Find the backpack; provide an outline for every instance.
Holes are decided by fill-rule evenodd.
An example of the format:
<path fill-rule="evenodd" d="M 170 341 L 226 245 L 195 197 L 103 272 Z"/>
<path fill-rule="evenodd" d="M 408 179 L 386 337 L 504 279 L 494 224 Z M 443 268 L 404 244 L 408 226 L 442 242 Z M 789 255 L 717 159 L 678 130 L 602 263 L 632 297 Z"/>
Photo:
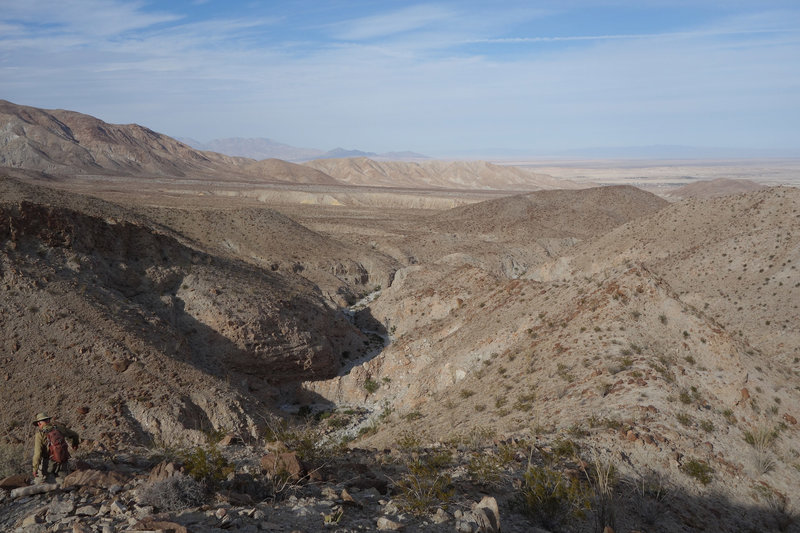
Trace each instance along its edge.
<path fill-rule="evenodd" d="M 50 459 L 56 463 L 62 464 L 67 462 L 70 457 L 68 450 L 67 443 L 62 433 L 56 428 L 54 428 L 46 433 L 48 440 L 48 446 Z"/>

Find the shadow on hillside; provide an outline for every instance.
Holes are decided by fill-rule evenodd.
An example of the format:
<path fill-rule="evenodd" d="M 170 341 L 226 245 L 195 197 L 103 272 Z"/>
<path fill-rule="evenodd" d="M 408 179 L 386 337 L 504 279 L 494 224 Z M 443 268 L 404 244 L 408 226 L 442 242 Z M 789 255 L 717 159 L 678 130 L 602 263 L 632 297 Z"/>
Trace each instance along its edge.
<path fill-rule="evenodd" d="M 800 532 L 800 524 L 796 515 L 776 496 L 767 496 L 767 491 L 761 492 L 753 490 L 753 503 L 749 505 L 735 502 L 725 495 L 713 492 L 707 495 L 698 494 L 672 488 L 667 494 L 664 501 L 658 501 L 646 495 L 639 495 L 627 501 L 627 506 L 621 502 L 616 510 L 615 531 L 671 532 L 675 531 L 742 532 Z M 586 520 L 595 527 L 598 523 L 594 518 L 598 515 L 594 514 Z M 561 531 L 571 531 L 571 528 L 565 528 Z M 604 530 L 601 526 L 597 531 Z"/>
<path fill-rule="evenodd" d="M 650 475 L 634 479 L 622 476 L 616 482 L 610 498 L 599 496 L 602 491 L 589 489 L 588 501 L 583 506 L 570 501 L 566 491 L 544 491 L 547 486 L 541 478 L 529 485 L 526 493 L 523 489 L 513 489 L 506 512 L 523 514 L 532 523 L 553 532 L 592 531 L 602 532 L 608 525 L 615 531 L 665 532 L 789 532 L 800 533 L 800 514 L 797 509 L 798 502 L 796 494 L 785 495 L 768 487 L 766 483 L 756 482 L 744 496 L 752 498 L 752 503 L 735 502 L 727 495 L 713 489 L 706 489 L 698 482 L 696 491 L 691 485 L 678 487 L 665 476 L 656 474 L 651 471 Z M 521 494 L 533 495 L 527 508 L 522 502 Z M 560 494 L 560 502 L 547 498 L 553 494 Z M 720 472 L 713 475 L 719 479 Z M 579 508 L 577 515 L 572 513 Z"/>
<path fill-rule="evenodd" d="M 388 329 L 390 327 L 388 319 L 381 321 L 374 317 L 369 307 L 365 307 L 356 311 L 352 311 L 346 315 L 351 324 L 357 327 L 366 337 L 364 344 L 364 351 L 359 355 L 354 355 L 347 352 L 342 352 L 341 368 L 338 373 L 338 376 L 343 376 L 348 374 L 356 367 L 362 365 L 378 356 L 390 342 L 390 337 Z"/>

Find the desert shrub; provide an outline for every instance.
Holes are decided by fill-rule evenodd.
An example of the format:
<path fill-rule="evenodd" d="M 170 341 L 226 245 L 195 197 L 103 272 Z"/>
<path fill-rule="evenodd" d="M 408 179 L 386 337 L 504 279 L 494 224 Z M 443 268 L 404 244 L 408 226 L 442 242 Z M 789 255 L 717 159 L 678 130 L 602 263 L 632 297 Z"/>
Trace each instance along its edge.
<path fill-rule="evenodd" d="M 692 425 L 693 421 L 690 415 L 686 414 L 688 413 L 681 412 L 676 415 L 676 420 L 677 418 L 678 422 L 687 427 L 689 427 Z"/>
<path fill-rule="evenodd" d="M 754 465 L 759 473 L 766 473 L 774 469 L 776 464 L 771 454 L 771 449 L 780 434 L 778 428 L 771 427 L 765 425 L 756 428 L 751 431 L 744 431 L 744 440 L 754 448 Z"/>
<path fill-rule="evenodd" d="M 364 388 L 367 392 L 369 394 L 375 393 L 379 388 L 380 386 L 379 382 L 375 381 L 370 378 L 367 378 L 364 383 Z"/>
<path fill-rule="evenodd" d="M 763 507 L 761 515 L 764 525 L 769 527 L 775 531 L 789 531 L 791 527 L 797 523 L 798 518 L 789 507 L 789 500 L 785 495 L 767 486 L 761 485 L 757 485 L 754 490 L 754 498 L 762 503 Z"/>
<path fill-rule="evenodd" d="M 510 451 L 510 447 L 501 447 L 498 453 L 481 453 L 473 454 L 468 463 L 467 467 L 467 471 L 471 479 L 476 483 L 485 487 L 491 487 L 495 488 L 500 486 L 506 477 L 506 466 L 513 460 L 514 456 L 513 451 Z"/>
<path fill-rule="evenodd" d="M 563 476 L 559 471 L 543 466 L 530 465 L 524 475 L 516 501 L 521 511 L 535 522 L 549 529 L 559 529 L 563 524 L 583 515 L 589 504 L 586 489 L 583 484 L 576 480 L 571 480 Z"/>
<path fill-rule="evenodd" d="M 13 475 L 24 473 L 28 471 L 30 464 L 26 454 L 23 444 L 0 444 L 0 479 Z"/>
<path fill-rule="evenodd" d="M 205 491 L 202 484 L 192 477 L 178 473 L 168 478 L 143 485 L 137 492 L 137 499 L 141 505 L 151 505 L 163 511 L 177 511 L 199 506 L 204 502 Z"/>
<path fill-rule="evenodd" d="M 705 462 L 694 459 L 691 459 L 683 464 L 681 468 L 683 472 L 699 481 L 704 485 L 706 485 L 711 482 L 714 471 L 712 467 Z"/>
<path fill-rule="evenodd" d="M 555 461 L 562 459 L 572 459 L 578 456 L 579 448 L 578 444 L 574 441 L 569 439 L 558 439 L 551 444 L 552 450 L 552 457 Z"/>
<path fill-rule="evenodd" d="M 415 459 L 406 464 L 407 472 L 397 481 L 393 482 L 399 508 L 417 515 L 426 514 L 439 507 L 447 508 L 455 493 L 451 477 L 446 469 L 451 460 L 450 452 L 442 452 Z"/>
<path fill-rule="evenodd" d="M 681 390 L 679 397 L 681 403 L 686 404 L 690 404 L 692 401 L 691 394 L 690 396 L 689 392 L 684 389 L 685 390 Z"/>
<path fill-rule="evenodd" d="M 667 483 L 667 479 L 662 473 L 646 467 L 638 476 L 630 482 L 633 487 L 632 495 L 633 497 L 633 507 L 645 524 L 652 525 L 656 523 L 659 515 L 662 511 L 663 505 L 669 495 L 669 487 Z"/>
<path fill-rule="evenodd" d="M 203 482 L 213 486 L 221 482 L 234 470 L 234 466 L 229 463 L 215 446 L 211 445 L 206 447 L 197 447 L 182 454 L 182 458 L 186 473 L 199 482 Z"/>
<path fill-rule="evenodd" d="M 592 465 L 588 468 L 582 468 L 588 483 L 588 491 L 589 505 L 592 511 L 596 531 L 605 531 L 607 526 L 614 530 L 616 526 L 616 513 L 615 490 L 618 483 L 618 477 L 616 467 L 610 461 L 602 459 L 595 453 L 592 461 Z"/>

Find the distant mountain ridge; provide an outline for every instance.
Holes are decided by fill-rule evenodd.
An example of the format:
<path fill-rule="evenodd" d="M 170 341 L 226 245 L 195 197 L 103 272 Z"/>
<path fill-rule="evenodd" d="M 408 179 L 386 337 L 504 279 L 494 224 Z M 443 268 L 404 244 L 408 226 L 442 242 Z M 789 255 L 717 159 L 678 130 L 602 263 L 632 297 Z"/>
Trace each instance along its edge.
<path fill-rule="evenodd" d="M 322 159 L 364 157 L 385 161 L 413 161 L 430 159 L 428 156 L 410 151 L 396 151 L 384 153 L 367 152 L 359 150 L 352 150 L 339 147 L 327 151 L 311 148 L 301 148 L 286 144 L 267 138 L 244 138 L 238 137 L 214 139 L 204 143 L 195 139 L 182 137 L 178 140 L 198 150 L 211 151 L 230 156 L 243 157 L 259 160 L 268 159 L 280 159 L 292 162 L 304 162 L 316 159 Z"/>
<path fill-rule="evenodd" d="M 243 157 L 259 160 L 270 159 L 281 159 L 287 161 L 303 161 L 325 156 L 325 151 L 317 149 L 296 147 L 266 138 L 248 138 L 235 137 L 214 139 L 204 143 L 190 138 L 177 138 L 182 142 L 198 150 L 218 152 L 225 155 Z"/>
<path fill-rule="evenodd" d="M 271 183 L 335 186 L 345 185 L 420 189 L 487 190 L 526 191 L 561 188 L 581 188 L 575 183 L 516 167 L 495 165 L 480 161 L 459 162 L 431 161 L 397 161 L 400 157 L 425 159 L 419 154 L 405 152 L 377 155 L 373 157 L 318 158 L 306 164 L 298 164 L 274 157 L 257 159 L 199 150 L 175 139 L 136 124 L 110 124 L 91 116 L 73 111 L 40 109 L 0 100 L 0 166 L 48 173 L 59 178 L 94 176 L 123 176 L 144 179 L 167 177 L 218 184 L 246 183 L 250 186 Z M 265 151 L 270 146 L 283 149 L 286 145 L 266 140 L 252 144 Z M 366 153 L 339 149 L 329 152 L 328 157 Z"/>

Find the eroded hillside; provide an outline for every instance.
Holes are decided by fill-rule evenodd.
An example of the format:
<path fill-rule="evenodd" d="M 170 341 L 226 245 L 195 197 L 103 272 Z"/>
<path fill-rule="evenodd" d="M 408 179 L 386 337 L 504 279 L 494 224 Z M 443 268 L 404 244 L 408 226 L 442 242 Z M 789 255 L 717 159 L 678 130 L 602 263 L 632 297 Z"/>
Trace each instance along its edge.
<path fill-rule="evenodd" d="M 800 481 L 796 470 L 800 379 L 797 374 L 799 273 L 791 266 L 798 260 L 797 189 L 774 188 L 739 196 L 682 203 L 663 208 L 572 247 L 561 257 L 548 259 L 519 280 L 496 275 L 474 265 L 424 264 L 399 270 L 394 284 L 369 306 L 371 314 L 390 326 L 394 342 L 373 360 L 334 380 L 306 384 L 307 389 L 339 403 L 369 402 L 388 420 L 373 425 L 364 441 L 380 447 L 411 433 L 435 442 L 488 429 L 493 434 L 549 439 L 569 437 L 606 455 L 625 458 L 618 466 L 632 475 L 652 466 L 689 491 L 694 481 L 684 472 L 698 461 L 714 469 L 713 487 L 744 506 L 760 485 L 786 497 Z M 751 435 L 775 435 L 763 448 L 755 448 Z"/>
<path fill-rule="evenodd" d="M 329 377 L 339 371 L 341 352 L 359 353 L 363 346 L 362 337 L 310 282 L 292 273 L 278 273 L 207 254 L 182 244 L 172 232 L 111 204 L 28 186 L 3 178 L 0 230 L 2 241 L 2 352 L 6 406 L 0 415 L 5 428 L 24 425 L 34 404 L 45 410 L 59 411 L 88 437 L 107 441 L 202 440 L 202 432 L 229 426 L 256 433 L 259 422 L 254 415 L 276 401 L 275 384 L 300 379 Z"/>

